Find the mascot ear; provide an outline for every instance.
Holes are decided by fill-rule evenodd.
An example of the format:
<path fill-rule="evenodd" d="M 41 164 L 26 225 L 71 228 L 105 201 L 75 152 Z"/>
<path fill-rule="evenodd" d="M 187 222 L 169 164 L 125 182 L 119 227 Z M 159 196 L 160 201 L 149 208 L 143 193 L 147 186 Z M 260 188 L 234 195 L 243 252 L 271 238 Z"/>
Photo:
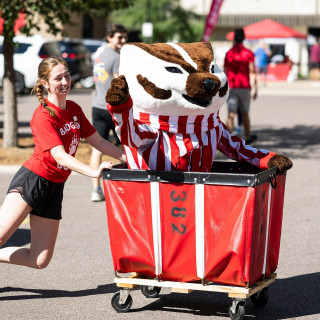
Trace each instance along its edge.
<path fill-rule="evenodd" d="M 129 98 L 129 90 L 127 82 L 125 78 L 125 76 L 121 75 L 120 77 L 112 79 L 111 86 L 107 92 L 105 99 L 106 102 L 113 106 L 115 106 L 123 104 L 127 102 Z"/>
<path fill-rule="evenodd" d="M 274 167 L 278 167 L 278 172 L 279 174 L 283 174 L 293 166 L 293 164 L 291 160 L 287 157 L 283 155 L 273 155 L 275 156 L 271 157 L 267 164 L 268 168 L 269 169 Z"/>

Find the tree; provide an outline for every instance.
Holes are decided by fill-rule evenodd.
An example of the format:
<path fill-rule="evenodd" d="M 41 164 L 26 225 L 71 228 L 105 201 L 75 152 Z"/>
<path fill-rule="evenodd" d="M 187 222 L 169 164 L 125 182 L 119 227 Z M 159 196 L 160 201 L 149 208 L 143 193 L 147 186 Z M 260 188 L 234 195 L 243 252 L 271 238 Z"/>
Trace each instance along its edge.
<path fill-rule="evenodd" d="M 45 22 L 48 28 L 48 32 L 56 35 L 62 32 L 64 24 L 72 24 L 70 13 L 85 13 L 93 17 L 100 17 L 107 16 L 113 10 L 130 6 L 134 0 L 10 0 L 0 0 L 0 16 L 3 20 L 3 38 L 4 70 L 3 89 L 4 117 L 3 148 L 18 146 L 18 135 L 17 110 L 15 88 L 15 75 L 13 62 L 14 46 L 14 39 L 15 34 L 14 29 L 16 21 L 20 12 L 25 14 L 26 23 L 20 31 L 27 35 L 31 35 L 33 31 L 39 31 L 38 19 L 42 18 Z"/>
<path fill-rule="evenodd" d="M 155 1 L 147 0 L 136 0 L 134 5 L 126 9 L 122 9 L 113 11 L 110 16 L 111 22 L 120 23 L 132 30 L 137 29 L 141 30 L 143 22 L 151 22 L 153 25 L 153 36 L 149 39 L 143 39 L 144 41 L 157 42 L 177 41 L 182 42 L 193 42 L 200 41 L 203 33 L 203 26 L 204 24 L 203 17 L 190 11 L 183 9 L 180 5 L 180 0 L 159 0 Z"/>

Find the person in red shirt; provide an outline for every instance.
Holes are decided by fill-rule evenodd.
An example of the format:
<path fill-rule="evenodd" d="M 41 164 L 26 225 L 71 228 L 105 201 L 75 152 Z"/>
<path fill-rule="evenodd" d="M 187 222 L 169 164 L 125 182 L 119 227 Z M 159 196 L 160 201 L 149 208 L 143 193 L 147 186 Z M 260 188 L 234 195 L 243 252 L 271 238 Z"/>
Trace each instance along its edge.
<path fill-rule="evenodd" d="M 311 68 L 311 72 L 310 74 L 311 80 L 316 81 L 320 80 L 319 79 L 320 61 L 320 38 L 318 38 L 316 42 L 310 49 L 310 54 Z"/>
<path fill-rule="evenodd" d="M 245 137 L 245 141 L 249 144 L 255 140 L 257 136 L 251 135 L 250 127 L 249 109 L 251 98 L 251 93 L 253 99 L 257 99 L 257 77 L 254 62 L 254 53 L 242 45 L 245 38 L 244 30 L 241 28 L 234 31 L 234 45 L 226 54 L 224 62 L 224 67 L 229 83 L 230 90 L 229 97 L 227 102 L 228 106 L 228 117 L 226 123 L 228 129 L 231 134 L 234 130 L 234 120 L 239 107 L 241 112 L 243 126 Z M 253 85 L 251 89 L 251 81 Z"/>
<path fill-rule="evenodd" d="M 112 162 L 102 162 L 98 169 L 94 169 L 78 160 L 74 157 L 81 137 L 94 147 L 102 152 L 122 161 L 126 161 L 124 152 L 100 136 L 89 122 L 79 105 L 66 99 L 71 87 L 70 74 L 66 62 L 59 58 L 51 57 L 43 60 L 40 64 L 38 70 L 38 81 L 33 91 L 37 94 L 40 104 L 36 109 L 30 122 L 35 145 L 34 152 L 13 177 L 0 211 L 0 247 L 4 244 L 30 213 L 30 223 L 31 241 L 30 248 L 8 247 L 0 249 L 0 262 L 26 266 L 39 269 L 47 266 L 52 258 L 61 217 L 61 208 L 64 184 L 70 174 L 74 171 L 92 178 L 100 178 L 103 170 L 112 168 Z M 47 99 L 43 95 L 44 88 L 48 93 Z"/>

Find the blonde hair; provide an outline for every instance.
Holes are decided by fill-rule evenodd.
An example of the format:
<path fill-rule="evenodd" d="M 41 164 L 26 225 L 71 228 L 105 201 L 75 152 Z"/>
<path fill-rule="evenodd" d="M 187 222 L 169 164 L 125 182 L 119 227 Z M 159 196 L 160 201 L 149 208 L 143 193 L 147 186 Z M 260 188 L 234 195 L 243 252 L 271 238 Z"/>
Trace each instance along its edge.
<path fill-rule="evenodd" d="M 44 89 L 45 89 L 41 82 L 43 80 L 47 82 L 48 82 L 50 74 L 52 70 L 56 65 L 61 64 L 65 66 L 68 70 L 68 66 L 66 62 L 62 58 L 56 57 L 48 57 L 41 61 L 41 62 L 38 67 L 38 78 L 36 84 L 33 89 L 32 88 L 31 94 L 36 94 L 38 98 L 38 99 L 45 109 L 47 109 L 50 115 L 50 116 L 54 116 L 57 114 L 56 110 L 48 106 L 46 101 L 44 97 Z"/>

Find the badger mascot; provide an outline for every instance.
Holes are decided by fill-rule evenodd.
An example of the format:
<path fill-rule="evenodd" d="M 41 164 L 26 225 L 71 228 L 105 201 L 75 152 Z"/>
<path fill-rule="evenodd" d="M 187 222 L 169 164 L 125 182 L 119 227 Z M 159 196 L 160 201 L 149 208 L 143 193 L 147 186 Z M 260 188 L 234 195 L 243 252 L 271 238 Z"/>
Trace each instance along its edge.
<path fill-rule="evenodd" d="M 226 76 L 217 65 L 211 43 L 201 43 L 165 43 L 149 44 L 137 43 L 127 44 L 121 49 L 120 60 L 119 78 L 114 79 L 111 86 L 106 95 L 106 102 L 116 125 L 116 131 L 125 148 L 129 168 L 136 169 L 167 170 L 209 172 L 211 168 L 217 150 L 236 161 L 245 161 L 262 169 L 266 169 L 277 166 L 281 174 L 292 167 L 292 161 L 285 156 L 264 150 L 259 150 L 248 145 L 240 138 L 229 133 L 226 127 L 219 117 L 219 110 L 226 101 L 228 96 L 228 82 Z"/>

